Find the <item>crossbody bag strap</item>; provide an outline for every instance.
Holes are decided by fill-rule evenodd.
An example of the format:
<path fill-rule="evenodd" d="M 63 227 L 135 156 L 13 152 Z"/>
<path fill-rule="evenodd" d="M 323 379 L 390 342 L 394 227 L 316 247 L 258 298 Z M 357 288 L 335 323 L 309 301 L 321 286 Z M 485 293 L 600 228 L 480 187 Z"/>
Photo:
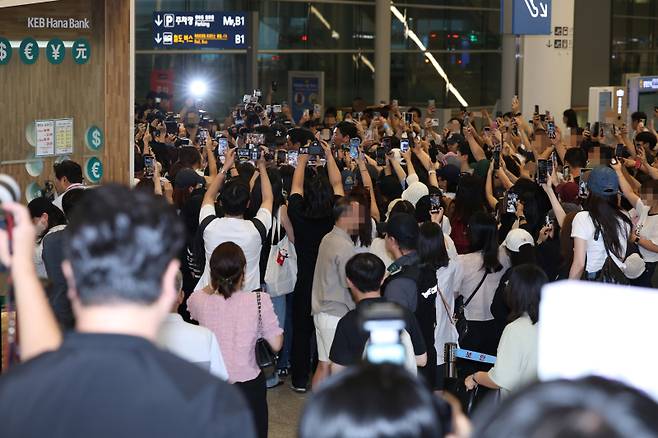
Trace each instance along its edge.
<path fill-rule="evenodd" d="M 258 311 L 258 336 L 262 337 L 262 325 L 261 306 L 261 297 L 260 292 L 256 292 Z"/>
<path fill-rule="evenodd" d="M 463 307 L 465 307 L 469 304 L 481 287 L 483 283 L 488 275 L 488 272 L 485 271 L 485 273 L 476 288 L 463 305 Z"/>
<path fill-rule="evenodd" d="M 437 291 L 440 297 L 447 315 L 448 316 L 448 320 L 454 325 L 455 323 L 454 319 L 449 310 L 446 300 L 437 283 Z"/>
<path fill-rule="evenodd" d="M 604 247 L 606 251 L 607 257 L 611 257 L 611 255 L 606 242 L 603 236 L 602 230 L 597 226 L 595 224 L 595 232 L 594 241 L 598 241 L 599 236 L 602 239 Z"/>

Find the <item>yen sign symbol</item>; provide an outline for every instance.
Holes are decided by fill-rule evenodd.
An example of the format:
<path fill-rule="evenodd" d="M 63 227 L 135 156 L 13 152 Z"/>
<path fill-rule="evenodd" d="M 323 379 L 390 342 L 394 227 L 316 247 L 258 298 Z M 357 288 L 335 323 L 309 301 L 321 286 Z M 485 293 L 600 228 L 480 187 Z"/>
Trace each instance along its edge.
<path fill-rule="evenodd" d="M 91 54 L 91 50 L 90 45 L 87 39 L 82 38 L 75 41 L 74 42 L 71 50 L 74 61 L 78 64 L 84 64 L 88 62 Z"/>
<path fill-rule="evenodd" d="M 65 48 L 62 39 L 54 38 L 49 41 L 46 47 L 46 53 L 48 61 L 52 64 L 59 64 L 63 61 L 65 54 Z"/>
<path fill-rule="evenodd" d="M 19 50 L 20 56 L 23 62 L 29 65 L 34 64 L 37 60 L 39 56 L 39 48 L 36 40 L 32 38 L 25 38 L 21 43 Z"/>

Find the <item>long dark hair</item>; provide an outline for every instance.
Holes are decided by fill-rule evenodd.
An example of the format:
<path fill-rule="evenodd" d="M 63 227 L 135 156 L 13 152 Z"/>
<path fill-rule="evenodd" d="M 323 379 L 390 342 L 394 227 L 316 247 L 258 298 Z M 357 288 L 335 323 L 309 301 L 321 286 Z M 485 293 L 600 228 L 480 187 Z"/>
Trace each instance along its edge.
<path fill-rule="evenodd" d="M 597 236 L 603 239 L 609 251 L 619 258 L 623 260 L 625 257 L 622 246 L 623 239 L 628 239 L 627 232 L 622 226 L 626 223 L 629 227 L 633 226 L 631 220 L 622 211 L 618 204 L 618 199 L 617 194 L 604 197 L 590 193 L 584 204 L 584 210 L 588 211 L 595 227 L 601 230 L 601 236 Z"/>
<path fill-rule="evenodd" d="M 349 196 L 352 201 L 358 202 L 359 206 L 359 216 L 360 214 L 358 237 L 359 242 L 362 247 L 369 247 L 372 242 L 372 229 L 371 210 L 370 205 L 371 199 L 369 190 L 362 186 L 358 185 L 353 187 Z"/>
<path fill-rule="evenodd" d="M 506 301 L 510 309 L 508 321 L 511 322 L 521 317 L 524 313 L 528 314 L 533 324 L 537 323 L 539 319 L 539 306 L 541 289 L 548 281 L 547 277 L 543 270 L 534 264 L 523 264 L 512 268 L 508 284 L 505 295 Z"/>
<path fill-rule="evenodd" d="M 483 257 L 483 269 L 490 273 L 501 271 L 502 267 L 499 261 L 498 256 L 499 247 L 498 242 L 498 233 L 496 220 L 490 215 L 484 212 L 477 212 L 469 219 L 468 230 L 472 252 L 481 252 Z"/>
<path fill-rule="evenodd" d="M 449 257 L 446 249 L 443 232 L 440 226 L 433 222 L 424 222 L 419 229 L 419 235 L 417 251 L 421 264 L 435 270 L 448 266 L 449 262 Z"/>
<path fill-rule="evenodd" d="M 465 175 L 461 177 L 457 190 L 454 202 L 454 207 L 453 218 L 457 219 L 464 222 L 471 218 L 474 213 L 486 211 L 484 202 L 483 189 L 484 185 L 483 181 L 480 177 L 473 175 Z"/>
<path fill-rule="evenodd" d="M 304 215 L 309 218 L 316 219 L 331 216 L 333 207 L 333 190 L 329 181 L 327 174 L 320 169 L 316 172 L 310 168 L 307 168 L 304 180 Z"/>

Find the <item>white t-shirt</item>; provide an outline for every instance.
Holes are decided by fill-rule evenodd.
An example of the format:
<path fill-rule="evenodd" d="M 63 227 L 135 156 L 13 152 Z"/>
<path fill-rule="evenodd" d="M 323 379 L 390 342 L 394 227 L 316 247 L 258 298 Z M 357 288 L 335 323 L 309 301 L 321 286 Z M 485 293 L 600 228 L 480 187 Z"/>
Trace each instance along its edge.
<path fill-rule="evenodd" d="M 156 341 L 157 345 L 184 359 L 197 365 L 205 369 L 214 375 L 224 380 L 228 380 L 228 374 L 215 334 L 207 328 L 186 323 L 179 314 L 168 314 L 168 316 L 162 324 L 158 333 Z"/>
<path fill-rule="evenodd" d="M 217 218 L 206 227 L 203 234 L 206 257 L 206 265 L 202 276 L 196 286 L 195 291 L 204 288 L 210 284 L 210 274 L 209 263 L 213 252 L 220 244 L 231 241 L 240 246 L 244 253 L 246 260 L 246 276 L 243 290 L 252 291 L 260 288 L 260 271 L 259 266 L 262 243 L 261 236 L 253 223 L 248 220 L 233 218 Z M 263 225 L 267 234 L 272 224 L 272 214 L 268 209 L 260 208 L 255 216 Z M 214 205 L 207 204 L 201 207 L 199 219 L 200 224 L 207 217 L 215 214 Z"/>
<path fill-rule="evenodd" d="M 506 326 L 498 346 L 496 363 L 492 369 L 488 372 L 490 377 L 501 389 L 501 397 L 508 396 L 511 392 L 520 387 L 537 380 L 538 356 L 538 324 L 533 325 L 529 316 L 525 314 Z"/>
<path fill-rule="evenodd" d="M 64 211 L 63 208 L 62 204 L 64 195 L 68 192 L 72 190 L 82 189 L 86 189 L 84 185 L 80 183 L 74 183 L 69 186 L 64 192 L 60 194 L 54 199 L 52 203 L 62 211 Z"/>
<path fill-rule="evenodd" d="M 649 240 L 653 243 L 658 245 L 658 215 L 649 215 L 650 207 L 644 204 L 642 200 L 639 198 L 634 210 L 631 211 L 631 216 L 634 222 L 637 224 L 637 228 L 640 229 L 640 237 L 644 239 Z M 658 262 L 658 253 L 646 249 L 639 245 L 638 245 L 640 253 L 645 262 Z"/>
<path fill-rule="evenodd" d="M 461 262 L 456 259 L 451 259 L 448 266 L 440 268 L 437 272 L 437 282 L 441 295 L 437 294 L 435 308 L 436 306 L 435 346 L 437 353 L 437 365 L 445 364 L 443 352 L 445 343 L 452 342 L 457 343 L 458 339 L 458 334 L 452 319 L 454 312 L 454 303 L 457 293 L 457 288 L 461 282 L 463 274 Z"/>
<path fill-rule="evenodd" d="M 587 257 L 585 270 L 590 273 L 594 273 L 601 270 L 607 257 L 607 254 L 602 235 L 598 236 L 598 240 L 594 240 L 596 229 L 588 211 L 583 211 L 576 214 L 573 220 L 571 238 L 578 238 L 587 241 L 586 256 Z M 621 237 L 621 250 L 625 254 L 627 245 L 627 241 L 630 230 L 630 226 L 624 223 L 623 225 L 624 233 Z M 625 267 L 624 263 L 611 253 L 610 255 L 616 264 L 623 270 Z"/>
<path fill-rule="evenodd" d="M 502 277 L 510 266 L 510 261 L 505 248 L 501 245 L 499 248 L 499 261 L 502 266 L 501 270 L 493 273 L 489 273 L 473 298 L 465 309 L 465 315 L 467 320 L 474 321 L 488 321 L 494 319 L 490 309 L 495 293 Z M 462 265 L 463 273 L 461 284 L 457 288 L 458 294 L 463 296 L 465 302 L 475 290 L 485 273 L 483 266 L 483 257 L 480 251 L 457 256 Z"/>

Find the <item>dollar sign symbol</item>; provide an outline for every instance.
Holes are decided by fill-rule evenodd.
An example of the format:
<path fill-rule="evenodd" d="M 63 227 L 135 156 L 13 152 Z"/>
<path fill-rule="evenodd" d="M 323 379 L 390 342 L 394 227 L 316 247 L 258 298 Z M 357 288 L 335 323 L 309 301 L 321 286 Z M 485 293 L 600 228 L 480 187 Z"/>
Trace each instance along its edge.
<path fill-rule="evenodd" d="M 100 136 L 100 132 L 97 130 L 95 130 L 92 134 L 92 141 L 95 147 L 99 147 L 101 142 Z"/>
<path fill-rule="evenodd" d="M 7 55 L 6 46 L 7 45 L 3 42 L 0 42 L 0 61 L 5 59 Z"/>

